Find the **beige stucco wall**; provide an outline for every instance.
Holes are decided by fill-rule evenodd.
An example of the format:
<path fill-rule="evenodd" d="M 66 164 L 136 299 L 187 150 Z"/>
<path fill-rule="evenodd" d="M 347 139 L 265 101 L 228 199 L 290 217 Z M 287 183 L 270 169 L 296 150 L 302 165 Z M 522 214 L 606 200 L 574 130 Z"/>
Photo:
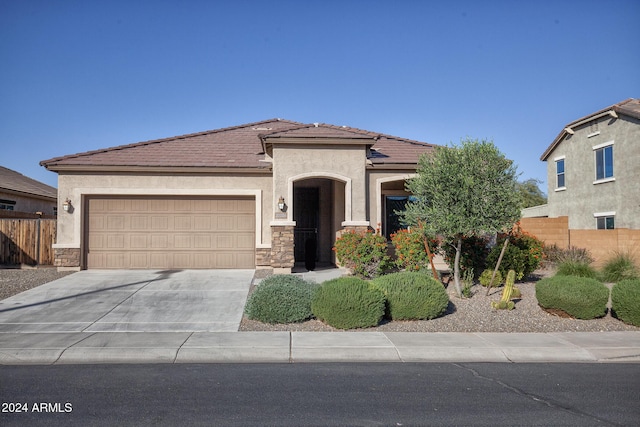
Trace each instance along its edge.
<path fill-rule="evenodd" d="M 188 196 L 216 196 L 222 195 L 256 197 L 256 248 L 267 248 L 271 246 L 270 231 L 268 224 L 273 215 L 273 195 L 271 190 L 272 178 L 268 175 L 237 174 L 232 176 L 210 175 L 143 175 L 129 174 L 83 175 L 60 173 L 58 180 L 59 195 L 57 241 L 55 248 L 81 248 L 81 221 L 83 217 L 83 197 L 89 195 L 165 195 Z M 72 212 L 63 212 L 62 203 L 67 197 L 71 200 L 73 207 Z"/>
<path fill-rule="evenodd" d="M 345 183 L 345 223 L 353 223 L 364 224 L 368 221 L 366 205 L 366 150 L 364 145 L 322 145 L 306 146 L 294 144 L 274 146 L 273 151 L 273 170 L 274 204 L 279 196 L 283 195 L 289 207 L 286 221 L 292 221 L 293 207 L 293 183 L 299 180 L 314 178 L 327 178 Z"/>
<path fill-rule="evenodd" d="M 615 228 L 640 229 L 640 152 L 640 120 L 621 115 L 617 120 L 609 116 L 600 118 L 573 129 L 575 133 L 564 140 L 551 152 L 547 159 L 549 217 L 569 216 L 569 229 L 596 229 L 596 220 L 593 214 L 615 212 Z M 603 182 L 595 182 L 595 156 L 593 148 L 613 141 L 614 179 Z M 556 159 L 565 157 L 565 189 L 556 189 Z"/>
<path fill-rule="evenodd" d="M 0 199 L 15 201 L 14 210 L 16 212 L 23 212 L 32 213 L 41 212 L 47 215 L 55 215 L 54 208 L 56 204 L 55 200 L 33 197 L 5 191 L 0 191 Z"/>

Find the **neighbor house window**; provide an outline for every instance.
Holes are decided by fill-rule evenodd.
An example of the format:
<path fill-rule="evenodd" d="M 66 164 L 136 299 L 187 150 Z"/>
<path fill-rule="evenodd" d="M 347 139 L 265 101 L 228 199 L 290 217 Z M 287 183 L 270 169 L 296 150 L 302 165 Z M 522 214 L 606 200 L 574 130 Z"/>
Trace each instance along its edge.
<path fill-rule="evenodd" d="M 596 181 L 609 179 L 614 177 L 613 152 L 613 141 L 604 145 L 594 147 L 595 158 L 596 172 Z"/>
<path fill-rule="evenodd" d="M 16 203 L 16 201 L 10 200 L 0 199 L 0 210 L 9 210 L 13 211 Z"/>
<path fill-rule="evenodd" d="M 615 229 L 615 212 L 607 212 L 605 213 L 597 213 L 593 215 L 596 219 L 596 229 Z"/>
<path fill-rule="evenodd" d="M 392 234 L 405 227 L 403 227 L 400 221 L 400 217 L 397 213 L 405 210 L 407 204 L 410 199 L 410 196 L 385 196 L 385 212 L 383 228 L 385 237 L 389 240 Z"/>
<path fill-rule="evenodd" d="M 559 158 L 555 160 L 556 166 L 556 189 L 564 189 L 565 187 L 565 161 L 564 156 L 563 158 Z"/>

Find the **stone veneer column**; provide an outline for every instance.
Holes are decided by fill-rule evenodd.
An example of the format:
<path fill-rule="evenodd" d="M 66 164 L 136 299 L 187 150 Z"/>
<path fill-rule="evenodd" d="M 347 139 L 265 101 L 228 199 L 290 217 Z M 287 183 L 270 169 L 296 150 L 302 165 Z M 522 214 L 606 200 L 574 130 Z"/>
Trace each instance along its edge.
<path fill-rule="evenodd" d="M 54 266 L 62 268 L 75 268 L 80 269 L 80 264 L 81 252 L 80 248 L 54 248 Z"/>
<path fill-rule="evenodd" d="M 271 266 L 271 248 L 257 248 L 256 251 L 256 267 L 264 267 Z"/>
<path fill-rule="evenodd" d="M 272 244 L 271 251 L 271 267 L 276 268 L 291 269 L 294 265 L 295 260 L 294 255 L 294 225 L 285 225 L 283 226 L 275 225 L 271 227 Z"/>

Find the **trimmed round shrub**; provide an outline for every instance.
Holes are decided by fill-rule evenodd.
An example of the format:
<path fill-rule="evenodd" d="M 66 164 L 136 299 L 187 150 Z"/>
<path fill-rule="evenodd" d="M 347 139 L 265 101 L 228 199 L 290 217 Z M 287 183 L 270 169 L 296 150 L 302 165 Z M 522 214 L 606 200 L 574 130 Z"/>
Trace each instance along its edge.
<path fill-rule="evenodd" d="M 640 327 L 640 279 L 627 279 L 629 280 L 624 280 L 614 285 L 611 292 L 612 311 L 615 316 L 622 321 L 629 324 Z"/>
<path fill-rule="evenodd" d="M 319 288 L 318 284 L 306 281 L 297 276 L 289 275 L 273 275 L 263 280 L 249 297 L 245 307 L 245 313 L 249 319 L 257 320 L 261 322 L 273 324 L 280 323 L 291 323 L 304 321 L 312 317 L 311 304 L 314 295 Z"/>
<path fill-rule="evenodd" d="M 400 272 L 378 277 L 372 283 L 383 291 L 387 301 L 386 312 L 387 317 L 393 320 L 411 320 L 432 319 L 440 316 L 446 311 L 449 299 L 443 285 L 427 274 L 416 272 Z"/>
<path fill-rule="evenodd" d="M 568 276 L 556 275 L 557 276 L 543 279 L 536 283 L 535 291 L 537 300 L 540 306 L 546 309 L 554 309 L 563 311 L 573 317 L 580 319 L 591 319 L 601 317 L 606 314 L 609 295 L 609 289 L 603 284 L 595 279 L 572 276 Z"/>
<path fill-rule="evenodd" d="M 313 298 L 311 306 L 313 314 L 320 320 L 336 328 L 343 329 L 364 328 L 378 325 L 384 314 L 386 301 L 383 292 L 371 283 L 355 277 L 341 277 L 324 282 Z"/>
<path fill-rule="evenodd" d="M 586 278 L 597 279 L 598 273 L 591 265 L 584 262 L 578 261 L 564 261 L 559 263 L 557 267 L 556 275 L 565 276 L 572 276 Z"/>
<path fill-rule="evenodd" d="M 493 275 L 494 269 L 487 269 L 482 272 L 479 279 L 480 284 L 484 287 L 488 287 L 491 281 Z M 500 270 L 497 270 L 495 276 L 492 287 L 498 287 L 505 282 L 504 281 L 502 274 Z"/>

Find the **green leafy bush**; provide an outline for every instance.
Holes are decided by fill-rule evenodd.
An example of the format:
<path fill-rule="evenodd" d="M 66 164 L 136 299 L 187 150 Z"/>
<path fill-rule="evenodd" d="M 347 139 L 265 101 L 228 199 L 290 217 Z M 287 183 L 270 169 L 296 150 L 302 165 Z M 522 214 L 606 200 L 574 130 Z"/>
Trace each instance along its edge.
<path fill-rule="evenodd" d="M 484 287 L 488 287 L 491 281 L 493 275 L 494 269 L 487 269 L 482 272 L 479 278 L 480 284 Z M 496 273 L 492 286 L 493 287 L 499 287 L 504 281 L 502 274 L 499 269 Z"/>
<path fill-rule="evenodd" d="M 607 305 L 609 297 L 609 290 L 604 284 L 594 279 L 571 276 L 567 276 L 555 275 L 557 276 L 543 279 L 536 283 L 536 297 L 540 306 L 547 309 L 555 309 L 560 310 L 578 319 L 591 319 L 604 316 L 607 310 Z"/>
<path fill-rule="evenodd" d="M 279 323 L 290 323 L 303 321 L 312 317 L 311 302 L 315 293 L 320 288 L 316 283 L 308 282 L 296 276 L 290 275 L 273 275 L 263 280 L 249 297 L 245 307 L 245 313 L 249 319 L 257 320 L 266 323 L 274 324 Z"/>
<path fill-rule="evenodd" d="M 426 236 L 422 229 L 413 226 L 410 230 L 402 229 L 391 235 L 392 242 L 395 248 L 396 258 L 395 263 L 398 268 L 410 271 L 418 271 L 431 268 L 428 256 L 425 247 L 425 239 L 428 243 L 431 254 L 435 254 L 438 249 L 439 243 L 438 239 Z"/>
<path fill-rule="evenodd" d="M 400 272 L 378 277 L 372 283 L 383 291 L 387 302 L 386 316 L 394 320 L 408 320 L 433 319 L 443 314 L 447 308 L 449 299 L 443 285 L 437 281 L 430 275 L 418 272 Z"/>
<path fill-rule="evenodd" d="M 334 248 L 338 261 L 345 267 L 349 269 L 357 276 L 368 279 L 376 277 L 390 268 L 392 263 L 387 253 L 387 242 L 385 237 L 371 231 L 362 233 L 351 231 L 347 231 L 336 240 Z"/>
<path fill-rule="evenodd" d="M 614 285 L 611 292 L 612 312 L 616 317 L 626 323 L 640 327 L 640 279 L 627 279 L 619 282 Z"/>
<path fill-rule="evenodd" d="M 571 276 L 588 278 L 597 279 L 598 275 L 597 271 L 590 265 L 586 263 L 579 261 L 575 261 L 567 260 L 558 264 L 556 274 L 563 276 Z"/>
<path fill-rule="evenodd" d="M 355 277 L 341 277 L 324 282 L 314 297 L 311 306 L 313 314 L 320 320 L 336 328 L 342 329 L 363 328 L 377 326 L 384 315 L 386 300 L 383 292 L 371 283 Z"/>
<path fill-rule="evenodd" d="M 602 269 L 602 281 L 613 283 L 628 279 L 635 279 L 640 278 L 640 273 L 633 257 L 628 253 L 617 252 L 613 257 L 606 262 Z"/>
<path fill-rule="evenodd" d="M 509 270 L 516 271 L 516 279 L 519 280 L 526 277 L 538 268 L 543 258 L 544 252 L 544 247 L 543 242 L 539 240 L 534 236 L 517 227 L 507 235 L 498 238 L 497 243 L 491 250 L 487 257 L 487 266 L 495 268 L 506 237 L 509 237 L 509 242 L 502 259 L 499 269 L 505 278 Z"/>
<path fill-rule="evenodd" d="M 460 270 L 461 276 L 468 270 L 472 270 L 476 272 L 480 272 L 484 270 L 486 265 L 489 248 L 488 246 L 489 242 L 488 238 L 476 236 L 465 236 L 462 240 L 460 264 Z M 444 252 L 444 259 L 447 263 L 453 272 L 456 251 L 455 248 L 455 242 L 449 241 L 441 245 Z"/>

